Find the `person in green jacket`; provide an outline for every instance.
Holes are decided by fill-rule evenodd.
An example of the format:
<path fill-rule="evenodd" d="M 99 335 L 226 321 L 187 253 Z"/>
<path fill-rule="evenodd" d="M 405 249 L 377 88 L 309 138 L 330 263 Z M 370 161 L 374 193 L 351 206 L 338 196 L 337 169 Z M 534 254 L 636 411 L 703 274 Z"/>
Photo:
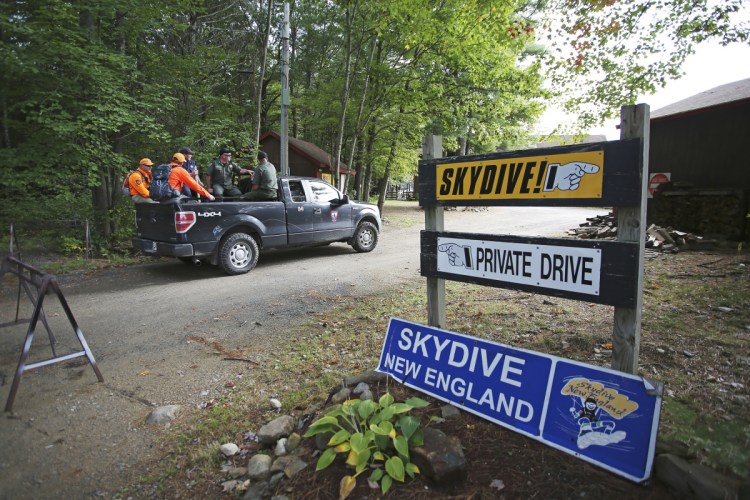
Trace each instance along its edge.
<path fill-rule="evenodd" d="M 250 191 L 242 195 L 241 199 L 252 201 L 277 200 L 277 179 L 275 167 L 268 160 L 268 155 L 262 151 L 257 156 L 259 163 L 255 170 L 252 180 L 252 186 Z"/>
<path fill-rule="evenodd" d="M 232 161 L 232 152 L 226 148 L 222 148 L 219 152 L 219 157 L 212 162 L 208 168 L 205 175 L 207 191 L 220 200 L 225 196 L 232 197 L 238 197 L 242 194 L 240 190 L 233 182 L 233 174 L 247 174 L 252 175 L 252 171 L 242 168 Z"/>

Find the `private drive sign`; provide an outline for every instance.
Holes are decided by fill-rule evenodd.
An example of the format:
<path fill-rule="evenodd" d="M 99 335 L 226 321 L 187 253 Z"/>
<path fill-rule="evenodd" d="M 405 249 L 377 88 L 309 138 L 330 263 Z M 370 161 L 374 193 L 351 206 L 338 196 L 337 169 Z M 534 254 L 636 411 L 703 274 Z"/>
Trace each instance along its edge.
<path fill-rule="evenodd" d="M 488 241 L 484 239 L 469 239 L 438 236 L 437 241 L 438 255 L 436 271 L 512 283 L 531 285 L 543 288 L 572 291 L 590 295 L 599 295 L 601 268 L 601 250 L 593 248 L 582 248 L 496 241 Z"/>
<path fill-rule="evenodd" d="M 498 424 L 637 482 L 645 481 L 651 474 L 661 402 L 661 385 L 632 375 L 484 340 L 397 319 L 391 317 L 377 370 L 390 375 L 407 385 Z"/>
<path fill-rule="evenodd" d="M 628 272 L 636 263 L 638 249 L 636 244 L 626 244 L 607 241 L 584 241 L 568 239 L 535 238 L 500 235 L 423 231 L 421 249 L 421 272 L 423 276 L 434 277 L 498 287 L 516 289 L 611 305 L 630 306 L 634 303 L 636 286 L 633 274 Z"/>

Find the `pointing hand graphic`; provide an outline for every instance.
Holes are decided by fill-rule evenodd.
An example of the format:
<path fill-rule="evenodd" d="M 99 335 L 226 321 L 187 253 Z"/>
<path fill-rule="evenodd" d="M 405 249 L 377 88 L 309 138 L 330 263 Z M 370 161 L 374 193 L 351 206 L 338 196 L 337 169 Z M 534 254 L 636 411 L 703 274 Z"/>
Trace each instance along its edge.
<path fill-rule="evenodd" d="M 556 171 L 554 183 L 550 190 L 556 188 L 565 191 L 577 190 L 582 178 L 585 174 L 592 174 L 599 171 L 599 166 L 588 163 L 575 161 L 563 165 L 555 164 L 550 165 L 550 167 L 556 167 Z"/>
<path fill-rule="evenodd" d="M 468 268 L 471 267 L 470 260 L 470 253 L 471 247 L 459 245 L 452 243 L 447 243 L 438 246 L 438 250 L 441 252 L 445 252 L 448 256 L 449 261 L 452 266 L 464 267 Z"/>

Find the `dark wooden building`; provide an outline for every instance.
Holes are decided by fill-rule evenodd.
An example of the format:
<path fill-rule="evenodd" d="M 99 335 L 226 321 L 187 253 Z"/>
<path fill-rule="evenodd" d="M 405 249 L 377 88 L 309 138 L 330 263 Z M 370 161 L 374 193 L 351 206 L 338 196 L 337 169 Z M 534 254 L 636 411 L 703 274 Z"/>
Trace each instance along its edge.
<path fill-rule="evenodd" d="M 672 172 L 672 181 L 707 188 L 750 188 L 750 157 L 747 152 L 750 139 L 750 78 L 717 87 L 651 112 L 651 138 L 649 163 L 651 172 Z"/>
<path fill-rule="evenodd" d="M 290 175 L 320 178 L 332 183 L 333 173 L 333 156 L 312 143 L 291 137 L 288 137 L 288 154 Z M 280 171 L 280 135 L 275 132 L 267 132 L 260 137 L 261 149 L 269 155 L 269 159 Z M 346 176 L 355 175 L 355 171 L 350 171 L 345 163 L 340 162 L 340 171 L 341 179 L 337 186 L 346 186 Z"/>
<path fill-rule="evenodd" d="M 671 173 L 671 183 L 655 193 L 655 198 L 649 201 L 649 220 L 658 224 L 671 225 L 676 228 L 735 239 L 746 239 L 749 235 L 747 230 L 748 196 L 750 189 L 750 156 L 747 151 L 750 140 L 750 78 L 717 87 L 651 112 L 649 167 L 650 173 Z"/>

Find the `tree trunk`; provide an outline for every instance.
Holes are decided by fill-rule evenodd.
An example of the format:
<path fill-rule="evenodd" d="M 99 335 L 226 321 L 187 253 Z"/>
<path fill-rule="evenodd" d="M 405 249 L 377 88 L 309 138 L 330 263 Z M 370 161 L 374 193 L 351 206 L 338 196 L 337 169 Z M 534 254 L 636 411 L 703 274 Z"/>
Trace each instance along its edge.
<path fill-rule="evenodd" d="M 108 240 L 112 234 L 112 227 L 110 214 L 113 203 L 110 183 L 113 167 L 104 162 L 100 164 L 97 172 L 99 181 L 97 185 L 92 188 L 92 203 L 97 217 L 96 226 L 101 237 Z M 87 39 L 92 43 L 98 43 L 97 37 L 96 24 L 93 14 L 89 9 L 82 9 L 79 13 L 79 25 L 85 34 Z"/>
<path fill-rule="evenodd" d="M 370 194 L 370 188 L 372 180 L 373 166 L 373 152 L 376 135 L 376 127 L 377 119 L 373 119 L 367 139 L 365 158 L 367 165 L 366 174 L 363 180 L 363 184 L 361 188 L 363 194 L 361 200 L 368 201 Z"/>
<path fill-rule="evenodd" d="M 459 156 L 464 156 L 466 155 L 467 141 L 466 137 L 460 137 L 459 140 Z"/>
<path fill-rule="evenodd" d="M 97 218 L 96 225 L 98 232 L 103 238 L 108 239 L 111 235 L 111 231 L 108 214 L 108 198 L 107 181 L 104 172 L 100 172 L 98 185 L 92 188 L 92 196 L 95 210 L 97 214 Z"/>
<path fill-rule="evenodd" d="M 353 11 L 351 14 L 348 8 L 346 11 L 346 42 L 345 57 L 344 80 L 344 87 L 341 99 L 341 109 L 338 134 L 336 141 L 333 162 L 334 160 L 334 172 L 333 185 L 337 187 L 340 183 L 340 159 L 342 152 L 346 112 L 349 97 L 351 74 L 352 36 L 352 28 L 353 20 L 356 14 L 357 3 L 355 0 Z"/>
<path fill-rule="evenodd" d="M 356 171 L 353 189 L 355 199 L 366 200 L 362 196 L 362 183 L 364 176 L 364 171 L 366 168 L 363 158 L 364 150 L 364 138 L 361 140 L 356 142 L 356 154 L 354 157 L 354 163 Z"/>
<path fill-rule="evenodd" d="M 262 123 L 261 118 L 262 101 L 264 92 L 266 85 L 264 82 L 267 59 L 268 41 L 269 43 L 272 14 L 273 0 L 268 0 L 267 18 L 266 29 L 263 44 L 263 48 L 261 58 L 261 63 L 259 79 L 258 78 L 259 84 L 257 87 L 256 106 L 256 116 L 255 139 L 255 143 L 250 145 L 251 150 L 258 147 Z"/>
<path fill-rule="evenodd" d="M 349 158 L 347 164 L 352 168 L 355 151 L 361 142 L 358 143 L 358 139 L 362 132 L 362 125 L 361 123 L 365 105 L 369 82 L 371 69 L 377 43 L 377 37 L 374 37 L 373 39 L 367 66 L 365 73 L 365 78 L 357 116 L 355 124 L 351 148 Z M 361 178 L 359 171 L 358 168 L 355 178 L 355 193 L 358 192 L 359 182 Z"/>
<path fill-rule="evenodd" d="M 392 139 L 390 151 L 383 176 L 379 183 L 379 188 L 378 207 L 382 216 L 388 185 L 392 164 L 395 157 L 397 144 L 398 144 L 398 133 L 396 133 Z"/>
<path fill-rule="evenodd" d="M 8 114 L 7 99 L 3 94 L 2 101 L 3 123 L 3 148 L 11 148 L 10 134 L 9 130 L 8 121 Z"/>

